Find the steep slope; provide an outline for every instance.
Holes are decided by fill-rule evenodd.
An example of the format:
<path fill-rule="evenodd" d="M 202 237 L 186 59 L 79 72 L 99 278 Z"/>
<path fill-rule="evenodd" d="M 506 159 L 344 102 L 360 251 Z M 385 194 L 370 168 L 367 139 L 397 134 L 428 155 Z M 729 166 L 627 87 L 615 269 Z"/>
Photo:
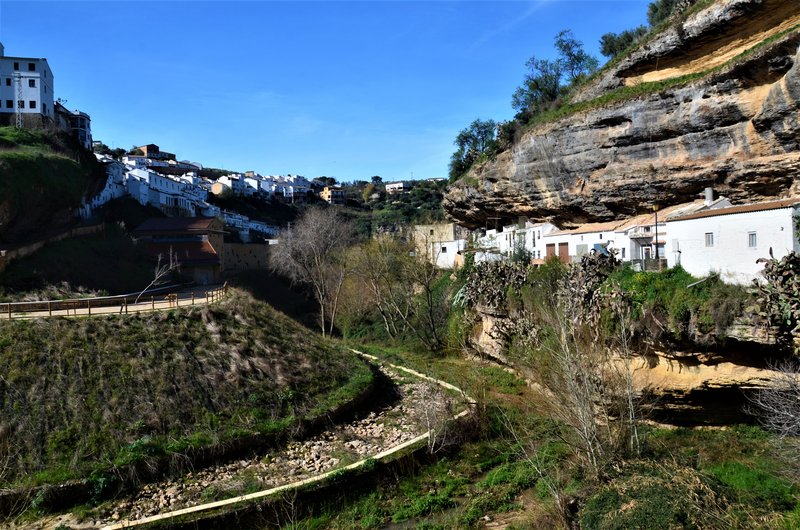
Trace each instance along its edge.
<path fill-rule="evenodd" d="M 795 176 L 800 169 L 800 48 L 800 3 L 793 0 L 720 0 L 669 27 L 584 87 L 559 113 L 565 117 L 529 129 L 512 148 L 475 167 L 449 190 L 443 205 L 450 216 L 471 227 L 483 226 L 490 217 L 513 219 L 522 214 L 533 219 L 553 219 L 563 224 L 615 219 L 650 209 L 653 205 L 668 206 L 696 197 L 709 185 L 734 200 L 756 200 L 800 192 Z"/>
<path fill-rule="evenodd" d="M 0 243 L 14 243 L 25 240 L 39 232 L 49 230 L 72 221 L 73 211 L 87 193 L 104 183 L 105 173 L 92 154 L 80 148 L 74 140 L 66 134 L 49 130 L 20 130 L 9 127 L 0 127 Z"/>
<path fill-rule="evenodd" d="M 237 291 L 220 304 L 145 315 L 90 318 L 0 322 L 0 488 L 28 483 L 56 482 L 116 469 L 161 457 L 173 458 L 169 465 L 181 466 L 189 449 L 211 449 L 251 435 L 285 434 L 303 419 L 320 416 L 364 391 L 372 381 L 370 368 L 349 351 L 324 340 L 272 308 Z"/>

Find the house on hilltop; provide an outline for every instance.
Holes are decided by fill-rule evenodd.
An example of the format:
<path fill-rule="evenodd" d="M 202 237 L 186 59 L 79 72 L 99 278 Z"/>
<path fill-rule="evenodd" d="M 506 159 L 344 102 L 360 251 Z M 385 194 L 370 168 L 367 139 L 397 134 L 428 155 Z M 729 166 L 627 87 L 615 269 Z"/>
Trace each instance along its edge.
<path fill-rule="evenodd" d="M 0 101 L 1 105 L 0 116 L 4 125 L 14 124 L 17 112 L 21 115 L 25 126 L 41 126 L 55 121 L 55 112 L 53 82 L 53 73 L 49 66 L 47 59 L 11 56 L 5 56 L 4 47 L 0 43 Z"/>
<path fill-rule="evenodd" d="M 14 125 L 18 123 L 24 127 L 35 127 L 53 125 L 74 135 L 84 148 L 91 150 L 92 142 L 90 119 L 89 115 L 80 111 L 70 111 L 55 98 L 54 85 L 54 76 L 46 58 L 6 56 L 4 47 L 0 42 L 0 125 Z"/>

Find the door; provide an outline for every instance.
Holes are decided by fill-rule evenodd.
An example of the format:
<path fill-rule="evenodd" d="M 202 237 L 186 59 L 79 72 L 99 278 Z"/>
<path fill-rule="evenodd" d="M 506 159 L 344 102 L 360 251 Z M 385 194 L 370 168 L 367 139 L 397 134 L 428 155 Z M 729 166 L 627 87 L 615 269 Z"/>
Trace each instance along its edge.
<path fill-rule="evenodd" d="M 563 263 L 570 263 L 568 248 L 568 243 L 559 243 L 558 248 L 558 252 L 559 260 Z"/>
<path fill-rule="evenodd" d="M 555 256 L 556 252 L 554 243 L 550 243 L 546 244 L 546 258 L 550 258 L 554 256 Z"/>

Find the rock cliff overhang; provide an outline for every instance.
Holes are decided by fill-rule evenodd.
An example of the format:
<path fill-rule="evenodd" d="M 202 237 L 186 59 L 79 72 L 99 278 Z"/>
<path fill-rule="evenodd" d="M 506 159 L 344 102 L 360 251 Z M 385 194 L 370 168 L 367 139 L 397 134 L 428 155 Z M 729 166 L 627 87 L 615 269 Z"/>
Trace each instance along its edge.
<path fill-rule="evenodd" d="M 711 186 L 734 201 L 759 200 L 800 193 L 800 11 L 800 3 L 793 0 L 722 0 L 666 30 L 601 75 L 573 98 L 575 112 L 556 121 L 539 125 L 525 132 L 512 148 L 477 166 L 449 189 L 443 204 L 450 217 L 467 226 L 482 227 L 492 218 L 550 220 L 564 225 L 617 219 L 699 197 L 704 188 Z"/>

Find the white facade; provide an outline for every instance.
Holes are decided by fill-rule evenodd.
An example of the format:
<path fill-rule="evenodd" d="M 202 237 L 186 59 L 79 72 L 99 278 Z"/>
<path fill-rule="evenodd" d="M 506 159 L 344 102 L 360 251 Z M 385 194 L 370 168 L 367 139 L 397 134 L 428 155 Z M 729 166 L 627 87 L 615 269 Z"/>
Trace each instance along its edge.
<path fill-rule="evenodd" d="M 550 223 L 533 223 L 526 221 L 523 225 L 517 224 L 504 226 L 499 230 L 491 229 L 486 231 L 484 235 L 477 239 L 475 245 L 478 250 L 475 255 L 476 262 L 485 261 L 495 261 L 510 258 L 516 250 L 524 248 L 530 254 L 533 259 L 543 259 L 545 255 L 545 247 L 543 237 L 557 231 L 558 227 Z"/>
<path fill-rule="evenodd" d="M 795 221 L 800 215 L 800 200 L 773 201 L 752 205 L 723 208 L 684 218 L 669 220 L 669 238 L 667 246 L 667 257 L 669 266 L 681 265 L 686 271 L 695 276 L 704 276 L 716 271 L 724 281 L 741 284 L 746 284 L 757 278 L 764 266 L 755 262 L 760 258 L 769 258 L 771 248 L 774 258 L 780 259 L 791 251 L 800 252 L 800 243 L 798 242 Z"/>
<path fill-rule="evenodd" d="M 436 264 L 437 268 L 446 269 L 455 269 L 457 257 L 459 253 L 466 249 L 466 239 L 456 239 L 458 240 L 446 241 L 437 242 L 438 249 L 436 254 Z"/>
<path fill-rule="evenodd" d="M 54 120 L 55 108 L 54 104 L 53 75 L 46 59 L 42 58 L 7 57 L 0 54 L 0 112 L 7 113 L 14 113 L 18 110 L 25 114 L 38 114 Z"/>

